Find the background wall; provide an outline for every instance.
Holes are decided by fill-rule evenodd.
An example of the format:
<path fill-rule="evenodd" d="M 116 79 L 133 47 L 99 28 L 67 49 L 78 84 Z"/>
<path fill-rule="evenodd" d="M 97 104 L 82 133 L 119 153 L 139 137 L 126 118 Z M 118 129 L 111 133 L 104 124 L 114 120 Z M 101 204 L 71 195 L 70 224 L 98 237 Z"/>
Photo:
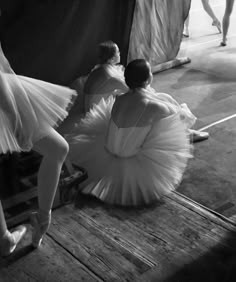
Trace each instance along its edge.
<path fill-rule="evenodd" d="M 69 84 L 78 76 L 86 73 L 93 67 L 96 62 L 96 47 L 99 42 L 110 39 L 116 42 L 121 49 L 122 63 L 126 63 L 135 0 L 66 0 L 1 0 L 0 7 L 2 11 L 2 15 L 0 19 L 1 37 L 1 44 L 6 56 L 16 73 L 48 81 L 65 85 Z"/>

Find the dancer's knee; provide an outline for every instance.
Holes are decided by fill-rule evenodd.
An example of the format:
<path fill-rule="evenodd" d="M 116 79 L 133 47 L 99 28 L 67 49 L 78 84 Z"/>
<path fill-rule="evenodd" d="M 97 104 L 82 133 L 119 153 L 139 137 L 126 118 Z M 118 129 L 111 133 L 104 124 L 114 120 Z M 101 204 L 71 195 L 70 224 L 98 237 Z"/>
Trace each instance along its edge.
<path fill-rule="evenodd" d="M 66 140 L 58 133 L 54 130 L 51 130 L 47 136 L 39 141 L 34 145 L 34 150 L 35 150 L 41 154 L 48 159 L 50 159 L 59 162 L 64 162 L 65 159 L 69 151 L 69 146 Z"/>
<path fill-rule="evenodd" d="M 57 160 L 61 162 L 65 162 L 64 161 L 66 158 L 69 151 L 69 146 L 65 139 L 61 139 L 59 143 L 55 145 L 55 149 L 53 153 L 52 151 L 52 157 Z"/>

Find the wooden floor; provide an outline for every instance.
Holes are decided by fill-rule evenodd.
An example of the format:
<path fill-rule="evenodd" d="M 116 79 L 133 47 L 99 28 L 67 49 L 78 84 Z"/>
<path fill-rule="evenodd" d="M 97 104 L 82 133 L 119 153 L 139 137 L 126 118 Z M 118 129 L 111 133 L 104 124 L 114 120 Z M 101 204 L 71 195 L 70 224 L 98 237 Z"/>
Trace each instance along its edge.
<path fill-rule="evenodd" d="M 0 282 L 49 281 L 47 282 L 88 281 L 177 282 L 236 282 L 236 216 L 230 217 L 236 209 L 230 208 L 230 212 L 224 213 L 228 218 L 208 209 L 177 193 L 173 193 L 162 203 L 151 207 L 136 209 L 129 209 L 107 206 L 93 199 L 80 195 L 76 205 L 67 205 L 54 210 L 52 224 L 39 250 L 34 250 L 31 246 L 31 230 L 29 224 L 27 235 L 13 255 L 6 259 L 0 259 Z M 153 78 L 157 88 L 164 92 L 171 94 L 180 102 L 186 102 L 198 118 L 197 129 L 235 113 L 235 55 L 236 38 L 231 24 L 229 44 L 223 50 L 218 46 L 222 36 L 217 34 L 207 15 L 202 14 L 205 21 L 199 22 L 196 9 L 191 12 L 191 37 L 184 41 L 180 54 L 191 58 L 192 62 L 177 70 L 164 72 Z M 235 119 L 210 129 L 210 139 L 195 146 L 195 159 L 190 164 L 179 191 L 212 209 L 223 211 L 218 208 L 231 201 L 236 205 L 235 180 Z M 221 0 L 212 0 L 218 15 L 222 16 L 223 12 Z M 201 1 L 191 1 L 194 9 L 197 4 L 202 10 Z M 234 12 L 232 19 L 234 24 L 236 20 Z M 205 44 L 206 34 L 209 42 Z"/>
<path fill-rule="evenodd" d="M 0 259 L 0 281 L 6 282 L 23 281 L 89 281 L 174 281 L 179 282 L 204 281 L 221 282 L 230 281 L 235 274 L 236 254 L 236 224 L 232 221 L 202 207 L 177 193 L 173 194 L 165 198 L 164 202 L 151 207 L 136 209 L 126 209 L 104 205 L 97 200 L 80 195 L 76 205 L 68 205 L 54 210 L 52 224 L 40 248 L 36 251 L 30 246 L 31 238 L 31 231 L 29 227 L 26 237 L 17 249 L 16 253 L 6 259 Z"/>

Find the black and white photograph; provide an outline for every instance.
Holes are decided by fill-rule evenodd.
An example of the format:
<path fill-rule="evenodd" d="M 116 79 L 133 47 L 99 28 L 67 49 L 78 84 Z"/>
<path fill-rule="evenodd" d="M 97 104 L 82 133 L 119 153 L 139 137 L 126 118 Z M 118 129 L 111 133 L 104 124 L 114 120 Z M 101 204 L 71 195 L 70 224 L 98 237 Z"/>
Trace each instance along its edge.
<path fill-rule="evenodd" d="M 236 282 L 236 9 L 234 0 L 0 0 L 0 282 L 214 282 Z"/>

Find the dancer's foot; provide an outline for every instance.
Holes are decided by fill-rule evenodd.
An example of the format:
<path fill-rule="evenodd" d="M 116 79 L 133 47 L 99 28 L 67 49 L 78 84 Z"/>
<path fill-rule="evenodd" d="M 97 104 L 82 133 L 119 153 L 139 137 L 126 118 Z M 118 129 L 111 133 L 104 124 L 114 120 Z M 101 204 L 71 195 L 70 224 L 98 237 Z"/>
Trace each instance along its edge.
<path fill-rule="evenodd" d="M 0 240 L 0 255 L 4 257 L 7 256 L 8 256 L 13 253 L 17 245 L 21 240 L 24 236 L 27 230 L 25 226 L 21 225 L 16 228 L 15 229 L 14 231 L 10 232 L 7 230 L 3 237 Z"/>
<path fill-rule="evenodd" d="M 51 213 L 50 213 L 46 215 L 42 215 L 38 212 L 33 212 L 31 215 L 30 219 L 32 227 L 33 227 L 32 236 L 32 243 L 33 247 L 37 248 L 40 246 L 44 235 L 47 231 L 50 225 L 51 221 Z"/>
<path fill-rule="evenodd" d="M 221 24 L 219 20 L 217 19 L 212 22 L 212 26 L 216 26 L 217 30 L 218 28 L 219 33 L 223 32 L 221 30 Z"/>
<path fill-rule="evenodd" d="M 226 42 L 227 41 L 223 41 L 219 44 L 223 47 L 225 47 L 227 45 Z"/>
<path fill-rule="evenodd" d="M 189 31 L 190 30 L 186 29 L 184 30 L 182 35 L 184 36 L 182 37 L 189 37 Z"/>
<path fill-rule="evenodd" d="M 200 142 L 208 139 L 209 138 L 209 134 L 208 132 L 193 130 L 192 128 L 190 131 L 190 139 L 192 143 Z"/>

